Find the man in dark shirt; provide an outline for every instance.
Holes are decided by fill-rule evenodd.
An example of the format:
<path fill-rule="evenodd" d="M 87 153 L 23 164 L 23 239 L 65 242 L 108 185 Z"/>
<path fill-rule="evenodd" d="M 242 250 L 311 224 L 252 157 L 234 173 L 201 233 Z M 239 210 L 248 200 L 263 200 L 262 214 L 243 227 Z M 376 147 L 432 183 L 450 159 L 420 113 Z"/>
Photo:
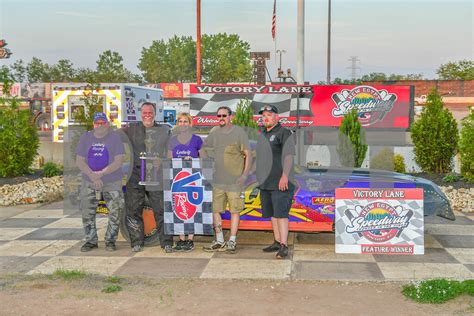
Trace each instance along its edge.
<path fill-rule="evenodd" d="M 257 148 L 257 179 L 259 183 L 261 204 L 262 202 L 263 217 L 271 217 L 272 226 L 274 235 L 274 243 L 262 250 L 265 252 L 277 252 L 276 258 L 283 259 L 288 257 L 288 216 L 291 206 L 295 187 L 293 176 L 293 157 L 295 153 L 295 143 L 291 131 L 283 127 L 279 123 L 278 109 L 275 106 L 267 105 L 261 108 L 259 112 L 263 117 L 264 128 L 258 139 Z"/>
<path fill-rule="evenodd" d="M 164 252 L 168 253 L 172 253 L 173 236 L 164 234 L 164 228 L 163 188 L 162 183 L 154 185 L 142 185 L 138 183 L 141 181 L 141 162 L 140 157 L 143 152 L 161 159 L 166 158 L 167 146 L 170 135 L 170 130 L 167 126 L 155 124 L 155 108 L 153 103 L 144 103 L 141 107 L 141 115 L 142 121 L 138 123 L 134 123 L 124 129 L 125 134 L 128 136 L 133 150 L 133 158 L 132 173 L 126 187 L 125 197 L 126 215 L 126 224 L 130 235 L 132 251 L 137 252 L 142 251 L 144 244 L 144 234 L 143 209 L 146 196 L 153 210 L 157 223 L 160 244 Z M 162 182 L 162 177 L 160 165 L 158 161 L 153 161 L 154 171 L 158 170 L 158 174 L 155 174 L 155 180 Z M 149 159 L 146 163 L 152 163 Z"/>

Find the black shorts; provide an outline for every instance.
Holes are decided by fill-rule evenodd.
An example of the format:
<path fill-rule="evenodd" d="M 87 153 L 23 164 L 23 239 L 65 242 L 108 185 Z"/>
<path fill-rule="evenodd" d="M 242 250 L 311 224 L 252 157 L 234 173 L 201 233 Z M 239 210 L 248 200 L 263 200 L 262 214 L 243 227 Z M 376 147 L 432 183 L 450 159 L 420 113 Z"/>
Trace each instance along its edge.
<path fill-rule="evenodd" d="M 262 216 L 266 218 L 270 217 L 279 218 L 288 218 L 289 213 L 292 203 L 294 190 L 290 189 L 285 191 L 275 190 L 260 190 L 260 198 L 262 206 Z"/>

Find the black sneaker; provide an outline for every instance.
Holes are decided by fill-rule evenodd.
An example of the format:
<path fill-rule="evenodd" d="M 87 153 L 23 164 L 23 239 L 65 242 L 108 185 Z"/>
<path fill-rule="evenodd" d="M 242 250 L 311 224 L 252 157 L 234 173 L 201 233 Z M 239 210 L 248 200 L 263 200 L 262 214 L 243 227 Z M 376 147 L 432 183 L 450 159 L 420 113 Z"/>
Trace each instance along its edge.
<path fill-rule="evenodd" d="M 187 252 L 191 252 L 194 248 L 194 244 L 193 240 L 188 240 L 183 243 L 185 243 L 182 248 L 182 251 Z"/>
<path fill-rule="evenodd" d="M 117 249 L 115 243 L 113 242 L 107 242 L 106 245 L 106 250 L 109 251 L 115 251 Z"/>
<path fill-rule="evenodd" d="M 280 243 L 280 248 L 276 256 L 277 259 L 284 259 L 288 257 L 288 249 L 287 245 L 281 244 Z"/>
<path fill-rule="evenodd" d="M 262 249 L 264 253 L 265 252 L 269 252 L 268 253 L 272 252 L 276 252 L 280 250 L 280 242 L 279 242 L 275 240 L 271 245 L 266 247 Z"/>
<path fill-rule="evenodd" d="M 95 244 L 88 242 L 87 242 L 81 247 L 80 251 L 83 252 L 87 252 L 92 250 L 96 248 L 98 248 L 98 246 L 99 245 Z"/>
<path fill-rule="evenodd" d="M 186 242 L 185 240 L 179 240 L 176 244 L 176 245 L 173 249 L 174 251 L 179 252 L 183 251 L 185 246 Z"/>

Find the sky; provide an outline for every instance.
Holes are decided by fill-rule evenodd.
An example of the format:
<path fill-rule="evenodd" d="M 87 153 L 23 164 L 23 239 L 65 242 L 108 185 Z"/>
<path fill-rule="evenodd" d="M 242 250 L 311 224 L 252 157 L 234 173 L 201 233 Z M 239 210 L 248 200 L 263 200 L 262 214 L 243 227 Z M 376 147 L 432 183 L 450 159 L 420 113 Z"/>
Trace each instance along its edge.
<path fill-rule="evenodd" d="M 0 0 L 0 39 L 4 38 L 13 54 L 9 60 L 0 60 L 0 65 L 10 64 L 19 59 L 29 62 L 33 56 L 54 64 L 60 59 L 69 58 L 76 67 L 86 67 L 95 68 L 98 55 L 108 49 L 119 52 L 123 56 L 125 66 L 135 72 L 139 73 L 137 66 L 143 47 L 149 47 L 153 40 L 167 39 L 175 35 L 196 36 L 196 0 L 80 0 Z M 436 69 L 443 63 L 465 59 L 474 60 L 473 17 L 473 0 L 332 0 L 331 77 L 351 78 L 351 55 L 358 58 L 356 76 L 376 72 L 403 74 L 422 73 L 426 79 L 436 79 Z M 201 33 L 213 34 L 223 32 L 238 34 L 241 39 L 249 43 L 252 51 L 271 51 L 271 60 L 267 62 L 270 73 L 274 75 L 275 57 L 275 44 L 271 35 L 273 0 L 201 0 Z M 326 79 L 328 0 L 305 0 L 305 55 L 304 80 L 312 83 Z M 297 0 L 277 0 L 277 49 L 287 51 L 282 56 L 282 69 L 290 68 L 296 78 L 296 58 Z"/>

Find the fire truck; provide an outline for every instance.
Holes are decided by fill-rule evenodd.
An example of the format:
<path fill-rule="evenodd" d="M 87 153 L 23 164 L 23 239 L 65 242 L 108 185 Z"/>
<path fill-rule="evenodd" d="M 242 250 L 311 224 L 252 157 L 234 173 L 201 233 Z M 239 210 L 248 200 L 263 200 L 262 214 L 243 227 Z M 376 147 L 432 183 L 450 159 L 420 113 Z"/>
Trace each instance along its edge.
<path fill-rule="evenodd" d="M 64 142 L 65 130 L 69 127 L 80 125 L 77 119 L 77 112 L 85 110 L 85 97 L 90 94 L 97 95 L 102 105 L 102 110 L 109 118 L 111 125 L 120 128 L 127 123 L 141 120 L 140 108 L 143 103 L 148 102 L 155 104 L 156 112 L 155 121 L 160 122 L 164 122 L 163 98 L 163 91 L 158 89 L 129 84 L 101 84 L 99 88 L 93 89 L 85 84 L 57 84 L 52 86 L 52 114 L 53 142 Z"/>

